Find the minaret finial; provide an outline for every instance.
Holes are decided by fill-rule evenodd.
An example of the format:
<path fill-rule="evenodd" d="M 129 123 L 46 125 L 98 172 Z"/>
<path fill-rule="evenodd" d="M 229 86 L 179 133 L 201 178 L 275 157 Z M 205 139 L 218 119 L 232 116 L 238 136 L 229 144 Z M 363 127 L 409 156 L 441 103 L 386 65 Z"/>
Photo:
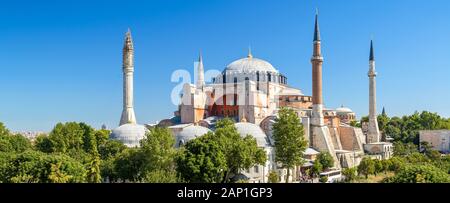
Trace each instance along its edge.
<path fill-rule="evenodd" d="M 318 9 L 316 10 L 315 23 L 314 39 L 314 41 L 321 41 L 320 38 L 320 32 L 318 18 Z"/>
<path fill-rule="evenodd" d="M 370 51 L 370 55 L 369 59 L 370 61 L 374 61 L 375 60 L 374 55 L 373 44 L 373 40 L 371 40 Z"/>
<path fill-rule="evenodd" d="M 129 27 L 128 30 L 126 33 L 124 45 L 124 49 L 133 49 L 133 43 L 131 33 L 131 31 Z"/>
<path fill-rule="evenodd" d="M 248 58 L 251 58 L 249 59 L 253 58 L 251 47 L 249 44 L 248 49 Z"/>

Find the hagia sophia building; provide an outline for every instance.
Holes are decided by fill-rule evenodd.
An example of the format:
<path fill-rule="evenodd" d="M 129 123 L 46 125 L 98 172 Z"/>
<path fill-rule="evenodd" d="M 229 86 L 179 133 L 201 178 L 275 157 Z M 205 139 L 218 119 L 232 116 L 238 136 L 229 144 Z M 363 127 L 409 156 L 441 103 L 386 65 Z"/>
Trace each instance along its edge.
<path fill-rule="evenodd" d="M 344 107 L 331 109 L 324 106 L 322 94 L 322 65 L 324 60 L 321 53 L 321 42 L 318 17 L 316 13 L 313 42 L 312 67 L 312 96 L 304 95 L 301 89 L 289 86 L 287 77 L 265 60 L 254 57 L 249 49 L 247 57 L 232 62 L 210 83 L 205 83 L 203 61 L 200 54 L 197 70 L 197 80 L 195 84 L 184 84 L 180 103 L 172 118 L 160 121 L 156 126 L 169 128 L 175 137 L 176 142 L 175 147 L 180 148 L 189 141 L 205 134 L 215 129 L 215 123 L 222 118 L 228 117 L 236 120 L 235 127 L 242 136 L 251 135 L 256 139 L 258 146 L 266 151 L 268 158 L 266 164 L 256 166 L 240 173 L 250 182 L 267 182 L 269 171 L 277 171 L 283 181 L 286 178 L 293 182 L 297 181 L 304 170 L 311 166 L 317 155 L 321 152 L 329 152 L 334 160 L 334 169 L 338 170 L 351 167 L 357 166 L 363 157 L 368 156 L 379 159 L 389 159 L 392 155 L 392 144 L 388 142 L 382 142 L 378 127 L 376 109 L 375 59 L 372 41 L 370 46 L 369 67 L 369 122 L 365 130 L 349 125 L 357 117 L 351 109 Z M 274 141 L 272 137 L 272 126 L 281 107 L 287 107 L 295 110 L 303 125 L 305 137 L 309 144 L 309 148 L 304 152 L 305 164 L 291 169 L 292 177 L 286 177 L 287 173 L 286 169 L 279 168 L 275 161 Z M 137 125 L 133 105 L 133 90 L 134 50 L 130 30 L 126 35 L 125 44 L 123 50 L 123 76 L 124 80 L 123 99 L 123 110 L 119 127 L 112 130 L 110 138 L 118 140 L 130 147 L 138 147 L 140 141 L 151 126 Z"/>

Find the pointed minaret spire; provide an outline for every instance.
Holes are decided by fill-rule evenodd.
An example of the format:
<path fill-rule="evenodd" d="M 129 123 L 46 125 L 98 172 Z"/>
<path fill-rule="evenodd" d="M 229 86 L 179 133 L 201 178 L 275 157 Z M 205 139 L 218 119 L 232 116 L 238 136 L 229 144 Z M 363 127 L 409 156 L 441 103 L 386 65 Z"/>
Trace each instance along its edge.
<path fill-rule="evenodd" d="M 248 48 L 248 56 L 246 56 L 250 59 L 254 58 L 253 57 L 251 47 L 250 45 Z"/>
<path fill-rule="evenodd" d="M 312 67 L 312 88 L 313 92 L 312 93 L 313 107 L 311 124 L 315 126 L 324 126 L 323 106 L 322 85 L 322 72 L 323 58 L 321 52 L 321 45 L 319 28 L 318 21 L 318 15 L 316 12 L 315 21 L 314 39 L 313 46 L 313 55 L 311 59 Z"/>
<path fill-rule="evenodd" d="M 371 40 L 370 51 L 370 55 L 369 59 L 370 61 L 374 61 L 375 60 L 374 55 L 373 44 L 373 40 Z"/>
<path fill-rule="evenodd" d="M 318 18 L 318 10 L 316 10 L 315 23 L 314 39 L 314 41 L 318 41 L 322 40 L 320 38 L 320 32 Z"/>
<path fill-rule="evenodd" d="M 205 84 L 204 77 L 204 69 L 202 55 L 201 50 L 199 53 L 199 57 L 197 71 L 198 76 L 197 77 L 197 82 L 196 86 L 197 88 L 202 89 L 203 88 Z"/>
<path fill-rule="evenodd" d="M 369 81 L 369 119 L 368 132 L 366 137 L 367 141 L 367 143 L 375 143 L 380 142 L 381 135 L 379 129 L 377 118 L 376 101 L 376 78 L 377 74 L 375 70 L 375 63 L 373 51 L 373 42 L 371 39 L 370 52 L 369 69 L 368 73 Z"/>

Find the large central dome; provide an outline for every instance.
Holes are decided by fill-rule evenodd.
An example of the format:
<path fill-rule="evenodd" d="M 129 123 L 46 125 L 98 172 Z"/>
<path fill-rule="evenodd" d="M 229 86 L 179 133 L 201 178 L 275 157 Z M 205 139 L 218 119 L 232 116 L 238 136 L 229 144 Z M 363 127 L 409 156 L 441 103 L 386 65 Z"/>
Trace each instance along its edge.
<path fill-rule="evenodd" d="M 237 60 L 231 63 L 226 67 L 225 71 L 230 72 L 258 72 L 256 71 L 263 72 L 271 72 L 278 73 L 278 71 L 268 62 L 264 60 L 252 57 L 250 54 L 248 57 Z"/>

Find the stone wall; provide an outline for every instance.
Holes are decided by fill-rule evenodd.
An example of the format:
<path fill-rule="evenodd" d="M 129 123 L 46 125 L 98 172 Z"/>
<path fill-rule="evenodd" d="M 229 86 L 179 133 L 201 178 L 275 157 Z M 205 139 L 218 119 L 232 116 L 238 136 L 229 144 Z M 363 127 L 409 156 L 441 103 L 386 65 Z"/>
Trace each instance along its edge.
<path fill-rule="evenodd" d="M 446 153 L 450 153 L 450 130 L 428 130 L 426 131 L 421 131 L 419 132 L 419 136 L 420 142 L 428 142 L 433 149 L 436 150 Z"/>

